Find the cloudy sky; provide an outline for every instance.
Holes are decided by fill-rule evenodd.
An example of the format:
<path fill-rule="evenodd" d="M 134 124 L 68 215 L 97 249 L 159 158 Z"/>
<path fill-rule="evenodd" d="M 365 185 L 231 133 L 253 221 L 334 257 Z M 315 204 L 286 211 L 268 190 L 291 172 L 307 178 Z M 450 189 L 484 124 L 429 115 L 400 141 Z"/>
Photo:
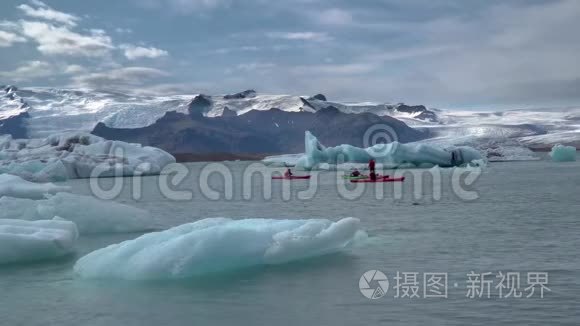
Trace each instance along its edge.
<path fill-rule="evenodd" d="M 509 1 L 421 0 L 134 0 L 99 1 L 60 0 L 30 1 L 1 0 L 0 5 L 0 83 L 27 86 L 86 87 L 164 93 L 226 93 L 252 88 L 264 93 L 312 94 L 322 92 L 331 99 L 401 102 L 447 108 L 505 108 L 579 105 L 580 96 L 580 0 L 513 0 Z"/>

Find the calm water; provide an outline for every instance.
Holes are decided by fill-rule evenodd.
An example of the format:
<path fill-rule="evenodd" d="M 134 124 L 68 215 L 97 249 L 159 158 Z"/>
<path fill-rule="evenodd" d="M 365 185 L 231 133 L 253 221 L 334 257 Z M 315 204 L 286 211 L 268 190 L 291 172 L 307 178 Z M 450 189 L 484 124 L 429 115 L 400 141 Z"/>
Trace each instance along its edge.
<path fill-rule="evenodd" d="M 310 200 L 282 200 L 280 183 L 273 184 L 273 200 L 263 200 L 261 183 L 255 182 L 253 200 L 242 200 L 239 189 L 234 190 L 234 199 L 213 201 L 203 197 L 197 189 L 192 200 L 178 202 L 165 199 L 157 188 L 158 177 L 144 177 L 143 199 L 133 200 L 129 186 L 117 200 L 150 210 L 160 227 L 168 227 L 208 217 L 326 218 L 335 220 L 350 216 L 359 218 L 370 237 L 368 243 L 343 253 L 279 266 L 260 267 L 223 275 L 178 282 L 155 282 L 85 281 L 75 278 L 71 268 L 78 257 L 106 245 L 135 237 L 139 234 L 80 237 L 77 256 L 54 262 L 0 267 L 0 325 L 270 325 L 357 325 L 361 324 L 448 325 L 578 325 L 580 320 L 580 260 L 577 255 L 580 245 L 579 197 L 580 163 L 541 162 L 499 163 L 490 165 L 469 190 L 477 191 L 479 199 L 464 202 L 454 194 L 450 185 L 450 170 L 444 171 L 441 181 L 434 184 L 442 189 L 441 200 L 433 200 L 433 186 L 428 181 L 421 198 L 413 198 L 411 179 L 404 183 L 402 198 L 397 198 L 392 184 L 384 184 L 384 198 L 376 200 L 376 188 L 368 187 L 360 199 L 349 201 L 338 195 L 335 173 L 322 171 L 316 178 L 317 192 Z M 467 272 L 521 272 L 521 289 L 527 287 L 527 272 L 545 272 L 549 274 L 549 291 L 542 300 L 537 293 L 533 298 L 499 298 L 497 289 L 491 289 L 491 298 L 467 298 Z M 359 279 L 364 272 L 372 269 L 382 270 L 390 280 L 390 289 L 383 298 L 375 300 L 366 299 L 359 290 Z M 419 273 L 420 298 L 395 298 L 394 277 L 397 271 Z M 427 272 L 448 272 L 448 298 L 423 298 L 423 275 Z M 203 164 L 191 164 L 192 175 L 178 188 L 196 188 L 198 173 Z M 78 194 L 89 194 L 88 180 L 68 181 Z M 230 163 L 236 181 L 247 163 Z M 293 183 L 293 193 L 306 188 L 306 182 Z M 216 189 L 223 189 L 223 183 L 218 177 L 210 180 Z"/>

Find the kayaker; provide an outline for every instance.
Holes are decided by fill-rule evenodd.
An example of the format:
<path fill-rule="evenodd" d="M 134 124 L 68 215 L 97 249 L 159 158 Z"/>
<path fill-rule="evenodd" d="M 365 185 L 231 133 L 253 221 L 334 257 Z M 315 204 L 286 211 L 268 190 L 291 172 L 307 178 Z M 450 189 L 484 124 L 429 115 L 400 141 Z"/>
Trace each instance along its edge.
<path fill-rule="evenodd" d="M 350 176 L 353 177 L 357 177 L 361 175 L 362 174 L 358 171 L 359 170 L 355 168 L 351 173 Z"/>
<path fill-rule="evenodd" d="M 370 173 L 369 176 L 371 180 L 372 181 L 376 181 L 377 177 L 375 172 L 374 171 Z"/>
<path fill-rule="evenodd" d="M 369 169 L 371 173 L 374 173 L 375 171 L 375 160 L 373 159 L 372 158 L 369 162 Z"/>
<path fill-rule="evenodd" d="M 284 176 L 287 177 L 291 177 L 293 175 L 290 168 L 288 168 L 285 173 Z"/>
<path fill-rule="evenodd" d="M 451 156 L 451 165 L 454 166 L 456 165 L 456 156 L 455 151 L 452 151 Z"/>

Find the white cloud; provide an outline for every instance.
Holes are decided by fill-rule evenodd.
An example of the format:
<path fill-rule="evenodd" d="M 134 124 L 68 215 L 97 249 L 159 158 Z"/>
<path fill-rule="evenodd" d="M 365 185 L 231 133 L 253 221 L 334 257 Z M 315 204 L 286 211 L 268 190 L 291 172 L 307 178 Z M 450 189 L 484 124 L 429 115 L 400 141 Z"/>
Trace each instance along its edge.
<path fill-rule="evenodd" d="M 197 82 L 193 83 L 163 83 L 159 84 L 147 85 L 135 89 L 129 90 L 133 93 L 149 95 L 175 95 L 207 93 L 215 92 L 216 85 L 214 83 L 202 82 Z"/>
<path fill-rule="evenodd" d="M 0 72 L 0 76 L 7 79 L 19 82 L 24 81 L 45 77 L 52 75 L 54 72 L 53 66 L 48 63 L 43 61 L 30 61 L 12 71 L 4 72 Z"/>
<path fill-rule="evenodd" d="M 145 67 L 125 67 L 107 71 L 90 73 L 84 75 L 74 76 L 72 80 L 75 86 L 95 88 L 116 88 L 133 87 L 143 85 L 152 80 L 163 77 L 168 76 L 166 72 L 157 69 Z"/>
<path fill-rule="evenodd" d="M 64 74 L 79 74 L 84 73 L 86 72 L 86 68 L 82 66 L 74 64 L 73 64 L 66 66 L 64 69 Z"/>
<path fill-rule="evenodd" d="M 214 50 L 210 51 L 210 53 L 215 54 L 228 54 L 234 52 L 249 52 L 260 51 L 261 49 L 260 47 L 256 46 L 243 46 L 239 47 L 225 48 L 221 48 Z"/>
<path fill-rule="evenodd" d="M 134 60 L 142 58 L 157 58 L 161 57 L 168 56 L 169 53 L 167 51 L 153 47 L 144 47 L 127 44 L 125 44 L 120 46 L 120 47 L 124 52 L 125 57 L 130 60 Z"/>
<path fill-rule="evenodd" d="M 37 49 L 43 54 L 52 55 L 64 55 L 77 56 L 98 57 L 106 55 L 114 48 L 111 38 L 107 35 L 101 34 L 83 35 L 72 31 L 66 26 L 57 27 L 47 23 L 41 22 L 21 21 L 22 34 L 38 43 Z"/>
<path fill-rule="evenodd" d="M 348 25 L 353 23 L 353 19 L 351 14 L 347 11 L 336 8 L 326 10 L 315 16 L 320 23 L 328 25 Z"/>
<path fill-rule="evenodd" d="M 328 41 L 332 39 L 332 37 L 328 36 L 327 33 L 317 32 L 272 32 L 267 34 L 268 37 L 276 39 L 295 40 L 310 41 L 321 42 Z"/>
<path fill-rule="evenodd" d="M 0 30 L 0 47 L 9 47 L 18 42 L 24 42 L 27 40 L 26 39 L 16 34 Z"/>
<path fill-rule="evenodd" d="M 107 35 L 106 31 L 102 29 L 97 29 L 93 28 L 95 29 L 90 29 L 89 32 L 93 35 L 98 36 L 102 36 Z"/>
<path fill-rule="evenodd" d="M 169 10 L 174 13 L 179 14 L 190 14 L 198 11 L 214 9 L 221 6 L 227 6 L 230 4 L 230 0 L 135 0 L 136 4 L 142 7 L 150 9 L 158 9 Z"/>
<path fill-rule="evenodd" d="M 133 33 L 132 29 L 128 28 L 124 28 L 118 27 L 115 29 L 115 33 L 116 32 L 120 34 L 129 34 Z"/>
<path fill-rule="evenodd" d="M 49 6 L 43 2 L 39 0 L 30 0 L 29 2 L 34 5 L 38 6 L 39 7 L 43 7 L 45 8 Z"/>
<path fill-rule="evenodd" d="M 17 7 L 19 9 L 27 16 L 35 18 L 47 20 L 56 22 L 72 26 L 75 26 L 80 19 L 79 17 L 66 13 L 55 10 L 49 7 L 45 4 L 41 2 L 36 0 L 33 4 L 35 4 L 39 7 L 35 8 L 27 4 L 22 4 Z"/>
<path fill-rule="evenodd" d="M 6 30 L 15 31 L 17 31 L 19 28 L 19 24 L 17 23 L 16 22 L 3 20 L 4 21 L 0 21 L 0 28 L 2 28 Z"/>
<path fill-rule="evenodd" d="M 305 74 L 309 75 L 313 74 L 334 75 L 352 75 L 365 74 L 373 71 L 378 68 L 376 64 L 372 63 L 349 63 L 347 64 L 327 64 L 319 65 L 297 66 L 292 68 L 291 72 L 298 74 Z"/>
<path fill-rule="evenodd" d="M 573 0 L 562 0 L 524 6 L 507 3 L 489 7 L 475 19 L 446 18 L 427 23 L 420 31 L 429 42 L 426 47 L 442 44 L 456 44 L 456 48 L 439 57 L 436 62 L 421 61 L 415 66 L 441 82 L 450 96 L 462 96 L 481 101 L 481 94 L 485 94 L 485 100 L 515 101 L 518 97 L 521 104 L 537 100 L 539 82 L 547 88 L 562 89 L 564 84 L 576 83 L 580 78 L 580 67 L 578 63 L 578 53 L 580 53 L 580 35 L 576 32 L 580 18 L 580 2 Z"/>
<path fill-rule="evenodd" d="M 254 62 L 256 63 L 248 63 L 238 64 L 236 67 L 237 70 L 250 71 L 267 70 L 275 67 L 276 65 L 272 63 L 260 63 Z"/>
<path fill-rule="evenodd" d="M 383 51 L 371 53 L 367 54 L 362 57 L 362 60 L 366 61 L 383 62 L 397 60 L 402 60 L 420 57 L 428 57 L 434 55 L 438 55 L 445 52 L 450 51 L 456 50 L 460 47 L 458 46 L 433 45 L 435 46 L 428 46 L 412 48 L 408 48 L 394 49 Z"/>

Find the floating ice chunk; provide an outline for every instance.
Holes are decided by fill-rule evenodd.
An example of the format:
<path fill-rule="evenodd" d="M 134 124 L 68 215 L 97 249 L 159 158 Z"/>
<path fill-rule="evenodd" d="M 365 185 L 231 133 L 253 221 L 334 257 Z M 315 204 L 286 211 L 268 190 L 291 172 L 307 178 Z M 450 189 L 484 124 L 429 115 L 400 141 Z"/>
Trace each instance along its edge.
<path fill-rule="evenodd" d="M 558 162 L 568 162 L 575 161 L 576 159 L 576 148 L 572 146 L 566 146 L 558 144 L 553 147 L 550 153 L 550 155 L 553 161 Z"/>
<path fill-rule="evenodd" d="M 318 219 L 306 220 L 288 220 L 254 219 L 234 220 L 223 218 L 212 218 L 178 226 L 165 231 L 152 233 L 95 251 L 81 258 L 74 267 L 76 273 L 84 278 L 108 278 L 134 280 L 178 279 L 266 264 L 277 264 L 337 252 L 347 247 L 366 235 L 360 228 L 358 219 L 346 218 L 336 222 Z"/>
<path fill-rule="evenodd" d="M 175 162 L 175 157 L 157 148 L 127 143 L 119 141 L 110 141 L 87 133 L 62 133 L 53 135 L 44 139 L 16 139 L 6 138 L 0 139 L 0 173 L 8 173 L 18 175 L 26 179 L 34 181 L 60 181 L 72 178 L 106 177 L 118 175 L 123 176 L 157 174 L 168 164 Z"/>
<path fill-rule="evenodd" d="M 24 180 L 18 176 L 6 174 L 0 174 L 0 197 L 6 196 L 13 197 L 22 198 L 39 199 L 44 198 L 46 194 L 53 194 L 59 192 L 69 191 L 71 187 L 63 186 L 57 186 L 51 183 L 35 183 Z"/>
<path fill-rule="evenodd" d="M 24 262 L 56 258 L 66 255 L 72 252 L 78 235 L 76 227 L 73 222 L 61 220 L 57 218 L 51 220 L 28 221 L 5 219 L 0 219 L 0 264 L 19 262 Z"/>
<path fill-rule="evenodd" d="M 268 156 L 266 157 L 261 161 L 265 164 L 269 166 L 278 167 L 295 166 L 296 164 L 299 160 L 305 154 L 299 153 L 301 154 L 287 154 Z"/>
<path fill-rule="evenodd" d="M 6 197 L 0 198 L 0 218 L 31 220 L 46 220 L 57 216 L 75 223 L 81 234 L 110 233 L 139 232 L 154 230 L 153 222 L 148 212 L 138 208 L 111 201 L 104 201 L 91 197 L 65 193 L 58 193 L 44 200 L 35 200 Z"/>
<path fill-rule="evenodd" d="M 403 144 L 396 141 L 388 144 L 377 144 L 368 148 L 360 148 L 349 145 L 340 145 L 335 147 L 327 148 L 320 144 L 317 138 L 307 131 L 305 135 L 305 154 L 298 161 L 295 166 L 299 167 L 309 169 L 314 167 L 321 163 L 325 163 L 336 164 L 349 162 L 354 163 L 368 163 L 370 159 L 374 159 L 377 163 L 381 163 L 386 166 L 392 167 L 412 165 L 414 166 L 437 165 L 442 167 L 459 166 L 477 160 L 483 160 L 482 155 L 476 150 L 470 147 L 464 146 L 445 149 L 431 145 L 417 143 L 407 144 Z"/>

